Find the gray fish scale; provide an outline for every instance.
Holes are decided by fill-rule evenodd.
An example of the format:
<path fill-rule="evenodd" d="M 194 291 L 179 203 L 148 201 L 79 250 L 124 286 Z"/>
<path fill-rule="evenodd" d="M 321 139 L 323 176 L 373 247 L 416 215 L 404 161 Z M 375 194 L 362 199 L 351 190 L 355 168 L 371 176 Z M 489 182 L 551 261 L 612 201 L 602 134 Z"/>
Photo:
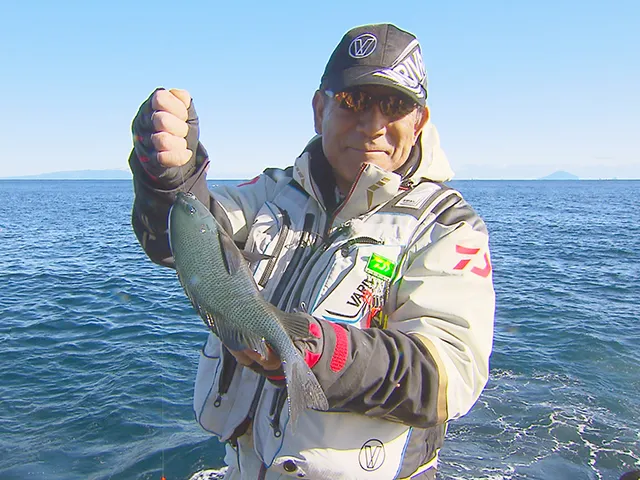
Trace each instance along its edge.
<path fill-rule="evenodd" d="M 264 300 L 257 287 L 246 262 L 238 249 L 221 229 L 207 208 L 190 194 L 179 193 L 170 213 L 169 224 L 169 237 L 179 279 L 196 310 L 206 323 L 229 349 L 236 350 L 251 348 L 257 350 L 264 356 L 267 352 L 265 341 L 282 359 L 287 387 L 291 428 L 295 429 L 296 419 L 305 407 L 321 410 L 328 410 L 327 398 L 313 373 L 296 348 L 282 322 L 286 321 L 287 329 L 300 335 L 308 335 L 308 321 L 299 314 L 288 314 L 280 311 Z"/>
<path fill-rule="evenodd" d="M 220 244 L 217 239 L 218 231 L 203 223 L 198 229 L 182 229 L 182 233 L 175 242 L 175 252 L 178 274 L 188 294 L 198 309 L 211 315 L 214 319 L 215 329 L 225 344 L 236 350 L 248 348 L 248 344 L 239 344 L 236 338 L 226 338 L 225 332 L 237 332 L 239 337 L 252 337 L 263 338 L 281 354 L 287 351 L 286 344 L 291 342 L 270 305 L 262 297 L 256 289 L 253 279 L 246 263 L 242 261 L 239 271 L 232 275 L 228 273 L 223 259 L 224 253 L 220 251 Z"/>

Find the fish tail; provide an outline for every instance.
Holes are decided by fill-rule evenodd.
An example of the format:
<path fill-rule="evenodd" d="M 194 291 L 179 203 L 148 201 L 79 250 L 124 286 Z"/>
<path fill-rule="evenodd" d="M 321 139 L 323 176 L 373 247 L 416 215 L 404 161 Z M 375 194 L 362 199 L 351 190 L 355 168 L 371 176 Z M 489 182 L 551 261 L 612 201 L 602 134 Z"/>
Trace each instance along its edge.
<path fill-rule="evenodd" d="M 297 354 L 287 361 L 283 362 L 284 371 L 287 385 L 290 425 L 294 432 L 297 419 L 304 409 L 312 409 L 324 411 L 328 410 L 328 401 L 324 392 L 315 375 L 299 354 Z"/>

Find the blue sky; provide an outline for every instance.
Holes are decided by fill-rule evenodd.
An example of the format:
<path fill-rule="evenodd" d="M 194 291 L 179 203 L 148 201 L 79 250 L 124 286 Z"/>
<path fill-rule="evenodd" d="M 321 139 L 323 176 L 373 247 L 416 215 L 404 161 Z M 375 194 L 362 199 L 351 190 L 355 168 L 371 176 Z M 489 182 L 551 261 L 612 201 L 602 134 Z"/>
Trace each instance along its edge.
<path fill-rule="evenodd" d="M 443 145 L 458 178 L 537 178 L 562 168 L 584 178 L 640 178 L 640 1 L 417 1 L 233 2 L 119 2 L 54 2 L 5 0 L 0 7 L 0 113 L 0 177 L 79 169 L 124 169 L 131 145 L 130 123 L 140 103 L 158 86 L 185 88 L 191 92 L 201 120 L 201 138 L 212 158 L 209 178 L 248 178 L 269 166 L 287 166 L 313 134 L 311 99 L 330 53 L 348 28 L 366 23 L 391 22 L 414 33 L 421 41 L 429 78 L 429 105 Z"/>

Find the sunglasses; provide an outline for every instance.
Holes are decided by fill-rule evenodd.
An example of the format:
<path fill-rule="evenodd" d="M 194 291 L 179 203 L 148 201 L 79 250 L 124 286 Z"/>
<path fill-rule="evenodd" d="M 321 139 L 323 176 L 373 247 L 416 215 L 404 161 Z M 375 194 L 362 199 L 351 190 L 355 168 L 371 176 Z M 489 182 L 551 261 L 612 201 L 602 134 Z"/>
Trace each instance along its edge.
<path fill-rule="evenodd" d="M 325 94 L 338 102 L 339 107 L 352 113 L 359 113 L 369 110 L 374 104 L 378 105 L 382 114 L 388 118 L 396 120 L 405 116 L 415 110 L 418 104 L 399 94 L 385 94 L 373 95 L 358 89 L 353 89 L 335 93 L 325 89 Z"/>

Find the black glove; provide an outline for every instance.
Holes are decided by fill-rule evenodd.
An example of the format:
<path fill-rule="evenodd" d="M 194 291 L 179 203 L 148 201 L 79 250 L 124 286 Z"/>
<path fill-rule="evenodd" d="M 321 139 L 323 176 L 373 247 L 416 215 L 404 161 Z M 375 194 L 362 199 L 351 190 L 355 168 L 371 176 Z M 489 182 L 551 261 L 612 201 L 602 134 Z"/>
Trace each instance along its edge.
<path fill-rule="evenodd" d="M 192 176 L 197 169 L 207 157 L 206 152 L 198 140 L 199 136 L 199 123 L 193 100 L 189 106 L 187 123 L 188 131 L 186 138 L 187 148 L 194 153 L 189 161 L 185 165 L 178 167 L 166 167 L 158 163 L 156 151 L 151 140 L 151 135 L 157 132 L 151 119 L 154 112 L 152 105 L 152 98 L 155 93 L 163 88 L 157 88 L 142 104 L 132 122 L 132 131 L 134 146 L 134 151 L 142 167 L 152 181 L 167 189 L 171 189 L 177 187 L 186 179 Z"/>

